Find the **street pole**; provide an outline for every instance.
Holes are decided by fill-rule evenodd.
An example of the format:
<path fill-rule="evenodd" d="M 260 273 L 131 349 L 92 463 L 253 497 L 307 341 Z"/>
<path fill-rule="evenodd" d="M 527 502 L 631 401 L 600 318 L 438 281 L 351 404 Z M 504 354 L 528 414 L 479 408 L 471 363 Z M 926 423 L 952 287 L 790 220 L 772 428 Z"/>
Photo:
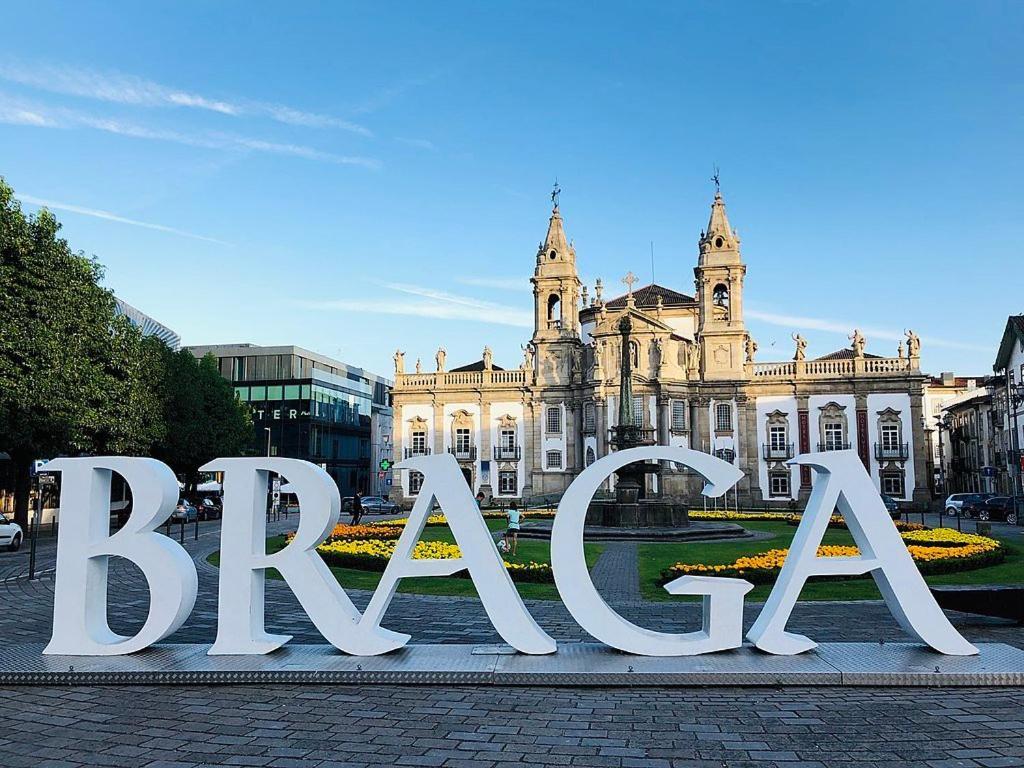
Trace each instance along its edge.
<path fill-rule="evenodd" d="M 271 431 L 270 427 L 265 427 L 264 429 L 266 433 L 266 456 L 269 457 L 271 456 Z"/>
<path fill-rule="evenodd" d="M 30 539 L 29 580 L 35 579 L 35 570 L 38 532 L 42 511 L 42 484 L 39 474 L 36 477 L 36 511 L 31 522 Z"/>
<path fill-rule="evenodd" d="M 1011 432 L 1010 438 L 1007 442 L 1008 466 L 1010 477 L 1011 505 L 1010 510 L 1017 512 L 1018 480 L 1020 472 L 1019 445 L 1017 435 L 1018 428 L 1015 409 L 1019 402 L 1015 393 L 1011 393 L 1010 368 L 1008 364 L 1004 370 L 1007 414 L 1006 425 L 1007 430 Z M 1020 518 L 1018 514 L 1018 524 L 1020 524 Z"/>

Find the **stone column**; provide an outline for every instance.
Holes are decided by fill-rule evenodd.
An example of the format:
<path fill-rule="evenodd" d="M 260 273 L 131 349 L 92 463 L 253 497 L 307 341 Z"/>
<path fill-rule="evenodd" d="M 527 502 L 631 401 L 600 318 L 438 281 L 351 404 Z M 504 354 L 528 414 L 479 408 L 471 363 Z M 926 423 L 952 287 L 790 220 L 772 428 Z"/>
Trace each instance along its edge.
<path fill-rule="evenodd" d="M 809 396 L 797 394 L 798 433 L 797 450 L 798 455 L 812 452 L 809 434 L 809 423 L 810 419 L 809 406 Z M 800 469 L 800 489 L 799 496 L 804 499 L 810 492 L 812 485 L 810 467 L 802 465 Z"/>
<path fill-rule="evenodd" d="M 910 391 L 911 410 L 909 427 L 912 438 L 910 448 L 914 463 L 914 476 L 915 487 L 912 501 L 924 504 L 930 504 L 931 498 L 928 459 L 930 455 L 925 435 L 924 387 L 922 383 L 918 383 Z"/>
<path fill-rule="evenodd" d="M 737 406 L 740 412 L 738 421 L 742 424 L 742 438 L 741 445 L 745 446 L 743 470 L 746 474 L 747 488 L 750 494 L 751 503 L 757 503 L 763 501 L 762 494 L 759 484 L 760 453 L 761 449 L 757 436 L 757 418 L 756 399 L 745 397 L 737 398 Z"/>
<path fill-rule="evenodd" d="M 445 431 L 443 403 L 438 402 L 435 398 L 433 405 L 433 430 L 434 444 L 432 449 L 434 454 L 444 453 L 445 449 L 444 442 L 444 431 Z"/>
<path fill-rule="evenodd" d="M 403 443 L 404 434 L 402 414 L 402 405 L 392 399 L 392 433 L 393 459 L 396 464 L 403 459 L 404 448 Z M 400 504 L 404 501 L 404 492 L 401 481 L 402 470 L 391 469 L 390 473 L 392 485 L 389 490 L 389 498 Z"/>
<path fill-rule="evenodd" d="M 480 492 L 484 493 L 485 498 L 489 500 L 492 495 L 492 488 L 497 479 L 494 475 L 497 469 L 496 464 L 493 460 L 491 445 L 491 413 L 489 400 L 481 397 L 479 401 L 480 413 L 480 425 L 478 445 L 478 460 L 482 471 L 485 461 L 488 468 L 487 482 L 483 483 L 483 474 L 481 470 Z M 489 376 L 490 372 L 485 370 L 485 376 Z"/>

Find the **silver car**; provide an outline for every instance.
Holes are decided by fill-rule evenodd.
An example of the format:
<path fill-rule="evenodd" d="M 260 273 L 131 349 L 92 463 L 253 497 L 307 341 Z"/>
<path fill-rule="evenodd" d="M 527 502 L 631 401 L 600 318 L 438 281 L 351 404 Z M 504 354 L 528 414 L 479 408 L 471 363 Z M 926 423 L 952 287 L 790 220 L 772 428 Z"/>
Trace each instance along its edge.
<path fill-rule="evenodd" d="M 394 502 L 379 496 L 369 496 L 361 498 L 361 503 L 364 514 L 396 514 L 400 511 L 398 505 Z"/>

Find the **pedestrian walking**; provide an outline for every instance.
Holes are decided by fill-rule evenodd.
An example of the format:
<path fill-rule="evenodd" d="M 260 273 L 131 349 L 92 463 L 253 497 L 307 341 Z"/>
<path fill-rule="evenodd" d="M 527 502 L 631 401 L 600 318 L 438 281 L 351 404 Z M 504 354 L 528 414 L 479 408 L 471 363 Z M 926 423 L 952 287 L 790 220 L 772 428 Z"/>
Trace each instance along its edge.
<path fill-rule="evenodd" d="M 358 525 L 361 519 L 363 511 L 362 502 L 362 494 L 357 490 L 354 495 L 352 503 L 352 525 Z"/>
<path fill-rule="evenodd" d="M 508 522 L 505 537 L 505 541 L 510 555 L 515 556 L 517 550 L 518 540 L 518 536 L 522 515 L 515 501 L 511 501 L 506 514 Z"/>

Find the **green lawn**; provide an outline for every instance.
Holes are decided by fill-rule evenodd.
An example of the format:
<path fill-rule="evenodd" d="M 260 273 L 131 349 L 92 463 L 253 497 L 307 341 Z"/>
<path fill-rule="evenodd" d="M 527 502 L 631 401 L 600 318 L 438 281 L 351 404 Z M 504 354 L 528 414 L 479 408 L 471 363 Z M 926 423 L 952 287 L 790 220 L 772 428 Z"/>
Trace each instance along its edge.
<path fill-rule="evenodd" d="M 783 522 L 753 521 L 743 523 L 745 528 L 769 534 L 771 538 L 749 540 L 697 543 L 642 543 L 638 545 L 641 592 L 647 600 L 696 600 L 696 597 L 672 597 L 657 583 L 662 570 L 677 562 L 716 564 L 732 563 L 738 557 L 789 546 L 797 528 Z M 928 584 L 1012 584 L 1024 582 L 1024 546 L 1015 540 L 1002 539 L 1008 557 L 1001 564 L 980 569 L 926 577 Z M 882 598 L 871 578 L 845 580 L 811 580 L 800 595 L 802 600 L 857 600 Z M 404 578 L 398 590 L 407 593 L 466 596 L 476 596 L 476 591 L 470 579 L 455 577 Z M 381 573 L 348 568 L 330 568 L 341 585 L 347 588 L 369 590 L 376 589 Z M 548 541 L 520 539 L 516 562 L 550 562 Z M 532 599 L 559 599 L 554 584 L 521 583 L 516 585 L 522 597 Z M 822 543 L 836 545 L 851 545 L 855 542 L 847 530 L 829 529 Z M 423 539 L 455 543 L 447 526 L 431 526 L 424 529 Z M 587 543 L 584 548 L 588 567 L 592 567 L 604 549 L 601 543 Z M 757 585 L 747 596 L 748 601 L 763 601 L 771 591 L 771 585 Z M 267 552 L 276 552 L 284 546 L 284 536 L 277 536 L 267 540 Z M 489 518 L 486 522 L 491 531 L 503 530 L 504 520 Z M 215 565 L 219 564 L 219 553 L 213 553 L 208 560 Z M 271 578 L 281 578 L 272 569 Z"/>
<path fill-rule="evenodd" d="M 671 596 L 657 583 L 662 570 L 677 562 L 716 564 L 732 563 L 736 558 L 778 548 L 788 548 L 797 528 L 782 522 L 742 522 L 746 528 L 771 534 L 771 539 L 699 543 L 639 544 L 641 592 L 648 600 L 671 600 L 698 599 Z M 1024 582 L 1024 550 L 1016 543 L 1002 539 L 1008 557 L 1001 564 L 980 569 L 926 577 L 928 584 L 1006 584 Z M 844 580 L 815 579 L 808 582 L 801 594 L 802 600 L 847 600 L 882 599 L 872 578 Z M 854 540 L 847 530 L 829 529 L 822 542 L 829 545 L 854 545 Z M 747 596 L 747 601 L 763 601 L 771 591 L 771 585 L 757 585 Z"/>
<path fill-rule="evenodd" d="M 459 577 L 404 578 L 399 585 L 399 591 L 404 593 L 467 596 L 477 596 L 471 579 Z M 342 586 L 347 588 L 369 590 L 375 589 L 381 577 L 381 573 L 349 568 L 332 567 L 331 570 Z M 505 556 L 511 562 L 527 562 L 550 563 L 549 544 L 544 540 L 531 540 L 520 538 L 515 559 Z M 516 583 L 516 587 L 524 599 L 559 599 L 555 584 Z M 455 543 L 450 530 L 445 526 L 429 526 L 424 529 L 422 539 Z M 592 567 L 603 550 L 603 545 L 587 543 L 584 549 L 588 567 Z M 285 536 L 278 536 L 267 539 L 267 553 L 274 553 L 285 545 Z M 487 519 L 486 523 L 492 532 L 504 529 L 506 522 L 500 519 Z M 213 565 L 219 565 L 219 552 L 215 552 L 208 559 Z M 269 574 L 272 578 L 281 578 L 272 568 Z"/>

